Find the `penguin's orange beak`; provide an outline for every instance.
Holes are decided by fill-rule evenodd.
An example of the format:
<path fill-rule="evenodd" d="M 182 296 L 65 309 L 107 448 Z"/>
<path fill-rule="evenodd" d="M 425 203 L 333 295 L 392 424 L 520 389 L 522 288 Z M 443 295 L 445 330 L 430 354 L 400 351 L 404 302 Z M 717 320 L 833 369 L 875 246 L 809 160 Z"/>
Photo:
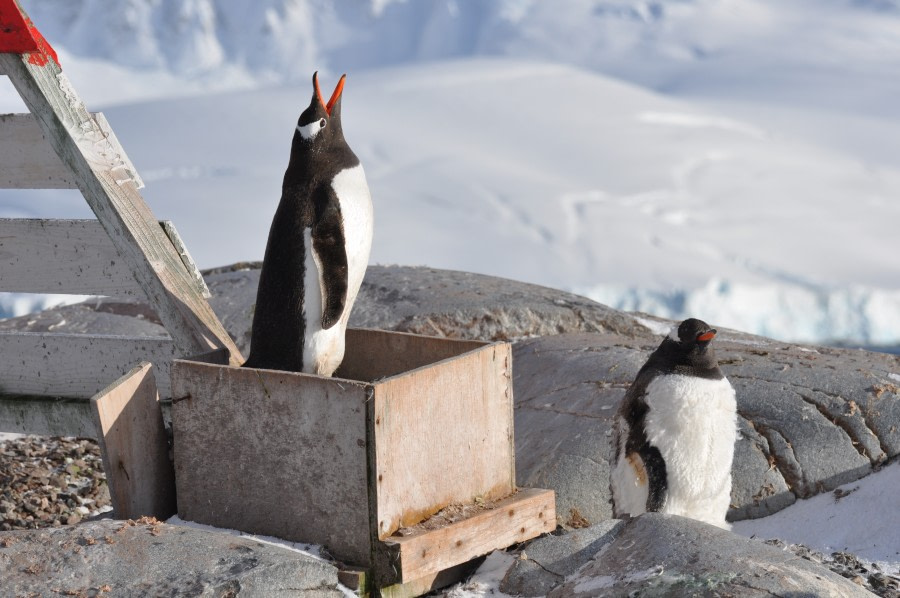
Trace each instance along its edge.
<path fill-rule="evenodd" d="M 699 342 L 707 342 L 712 340 L 718 332 L 714 329 L 699 335 L 695 338 Z"/>
<path fill-rule="evenodd" d="M 339 99 L 342 93 L 346 77 L 346 74 L 342 75 L 330 99 L 326 104 L 323 98 L 316 73 L 314 76 L 314 85 L 316 94 L 321 104 L 326 111 L 326 113 L 330 116 L 333 108 L 335 104 Z"/>

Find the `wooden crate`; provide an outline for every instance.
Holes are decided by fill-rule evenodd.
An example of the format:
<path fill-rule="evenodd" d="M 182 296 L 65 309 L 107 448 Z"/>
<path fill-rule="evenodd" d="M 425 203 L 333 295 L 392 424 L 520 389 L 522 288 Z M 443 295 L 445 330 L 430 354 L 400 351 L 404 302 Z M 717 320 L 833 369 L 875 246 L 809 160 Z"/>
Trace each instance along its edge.
<path fill-rule="evenodd" d="M 349 329 L 344 362 L 333 378 L 276 371 L 229 367 L 224 349 L 172 364 L 172 383 L 176 481 L 179 516 L 187 520 L 325 546 L 338 560 L 369 570 L 376 587 L 420 581 L 478 556 L 555 529 L 553 491 L 518 490 L 515 485 L 510 344 L 452 340 L 376 330 Z M 428 530 L 406 530 L 451 505 L 489 505 L 461 521 Z"/>

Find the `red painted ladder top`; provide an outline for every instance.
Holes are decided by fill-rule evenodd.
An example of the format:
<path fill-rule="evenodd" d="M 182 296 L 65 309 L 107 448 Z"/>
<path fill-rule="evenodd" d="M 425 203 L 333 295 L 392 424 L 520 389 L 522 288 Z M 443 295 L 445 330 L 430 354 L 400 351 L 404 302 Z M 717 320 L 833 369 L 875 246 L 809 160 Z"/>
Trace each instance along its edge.
<path fill-rule="evenodd" d="M 58 59 L 56 53 L 23 11 L 16 0 L 0 0 L 0 53 L 26 54 L 30 63 L 39 66 L 44 66 L 51 60 L 58 65 Z"/>

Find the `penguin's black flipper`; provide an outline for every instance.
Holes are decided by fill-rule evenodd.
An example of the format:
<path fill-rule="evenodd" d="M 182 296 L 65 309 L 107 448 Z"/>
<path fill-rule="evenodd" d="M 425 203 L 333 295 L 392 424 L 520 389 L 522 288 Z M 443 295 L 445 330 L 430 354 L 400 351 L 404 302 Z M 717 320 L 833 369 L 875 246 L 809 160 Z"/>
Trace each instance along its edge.
<path fill-rule="evenodd" d="M 322 329 L 329 329 L 338 322 L 345 308 L 348 288 L 348 264 L 342 218 L 339 201 L 333 189 L 329 186 L 324 188 L 316 199 L 315 223 L 312 229 L 313 248 L 319 259 L 321 268 L 320 279 L 322 283 L 324 294 L 322 314 Z"/>
<path fill-rule="evenodd" d="M 659 450 L 646 442 L 638 451 L 642 459 L 647 474 L 648 484 L 648 494 L 646 508 L 647 512 L 659 512 L 664 506 L 667 495 L 667 482 L 666 465 Z"/>

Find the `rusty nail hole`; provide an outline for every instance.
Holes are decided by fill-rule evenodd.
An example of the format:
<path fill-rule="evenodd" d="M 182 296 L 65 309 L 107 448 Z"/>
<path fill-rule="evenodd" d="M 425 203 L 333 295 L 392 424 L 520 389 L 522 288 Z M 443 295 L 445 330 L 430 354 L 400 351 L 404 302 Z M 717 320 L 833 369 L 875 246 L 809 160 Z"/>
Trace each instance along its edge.
<path fill-rule="evenodd" d="M 458 547 L 462 546 L 463 542 L 462 540 L 457 540 L 456 542 L 456 546 Z"/>
<path fill-rule="evenodd" d="M 380 483 L 383 479 L 383 474 L 379 474 L 378 476 L 378 480 Z"/>
<path fill-rule="evenodd" d="M 421 553 L 421 555 L 423 558 L 427 556 L 427 550 L 425 549 L 423 549 Z"/>
<path fill-rule="evenodd" d="M 377 426 L 378 425 L 380 424 L 380 417 L 377 417 L 375 422 Z"/>
<path fill-rule="evenodd" d="M 515 512 L 515 510 L 514 509 L 510 509 L 508 513 L 509 516 L 512 517 L 514 516 Z"/>
<path fill-rule="evenodd" d="M 527 528 L 524 527 L 520 528 L 520 533 L 525 533 L 526 529 Z"/>
<path fill-rule="evenodd" d="M 542 511 L 540 513 L 539 511 L 538 518 L 543 518 L 544 514 Z"/>

